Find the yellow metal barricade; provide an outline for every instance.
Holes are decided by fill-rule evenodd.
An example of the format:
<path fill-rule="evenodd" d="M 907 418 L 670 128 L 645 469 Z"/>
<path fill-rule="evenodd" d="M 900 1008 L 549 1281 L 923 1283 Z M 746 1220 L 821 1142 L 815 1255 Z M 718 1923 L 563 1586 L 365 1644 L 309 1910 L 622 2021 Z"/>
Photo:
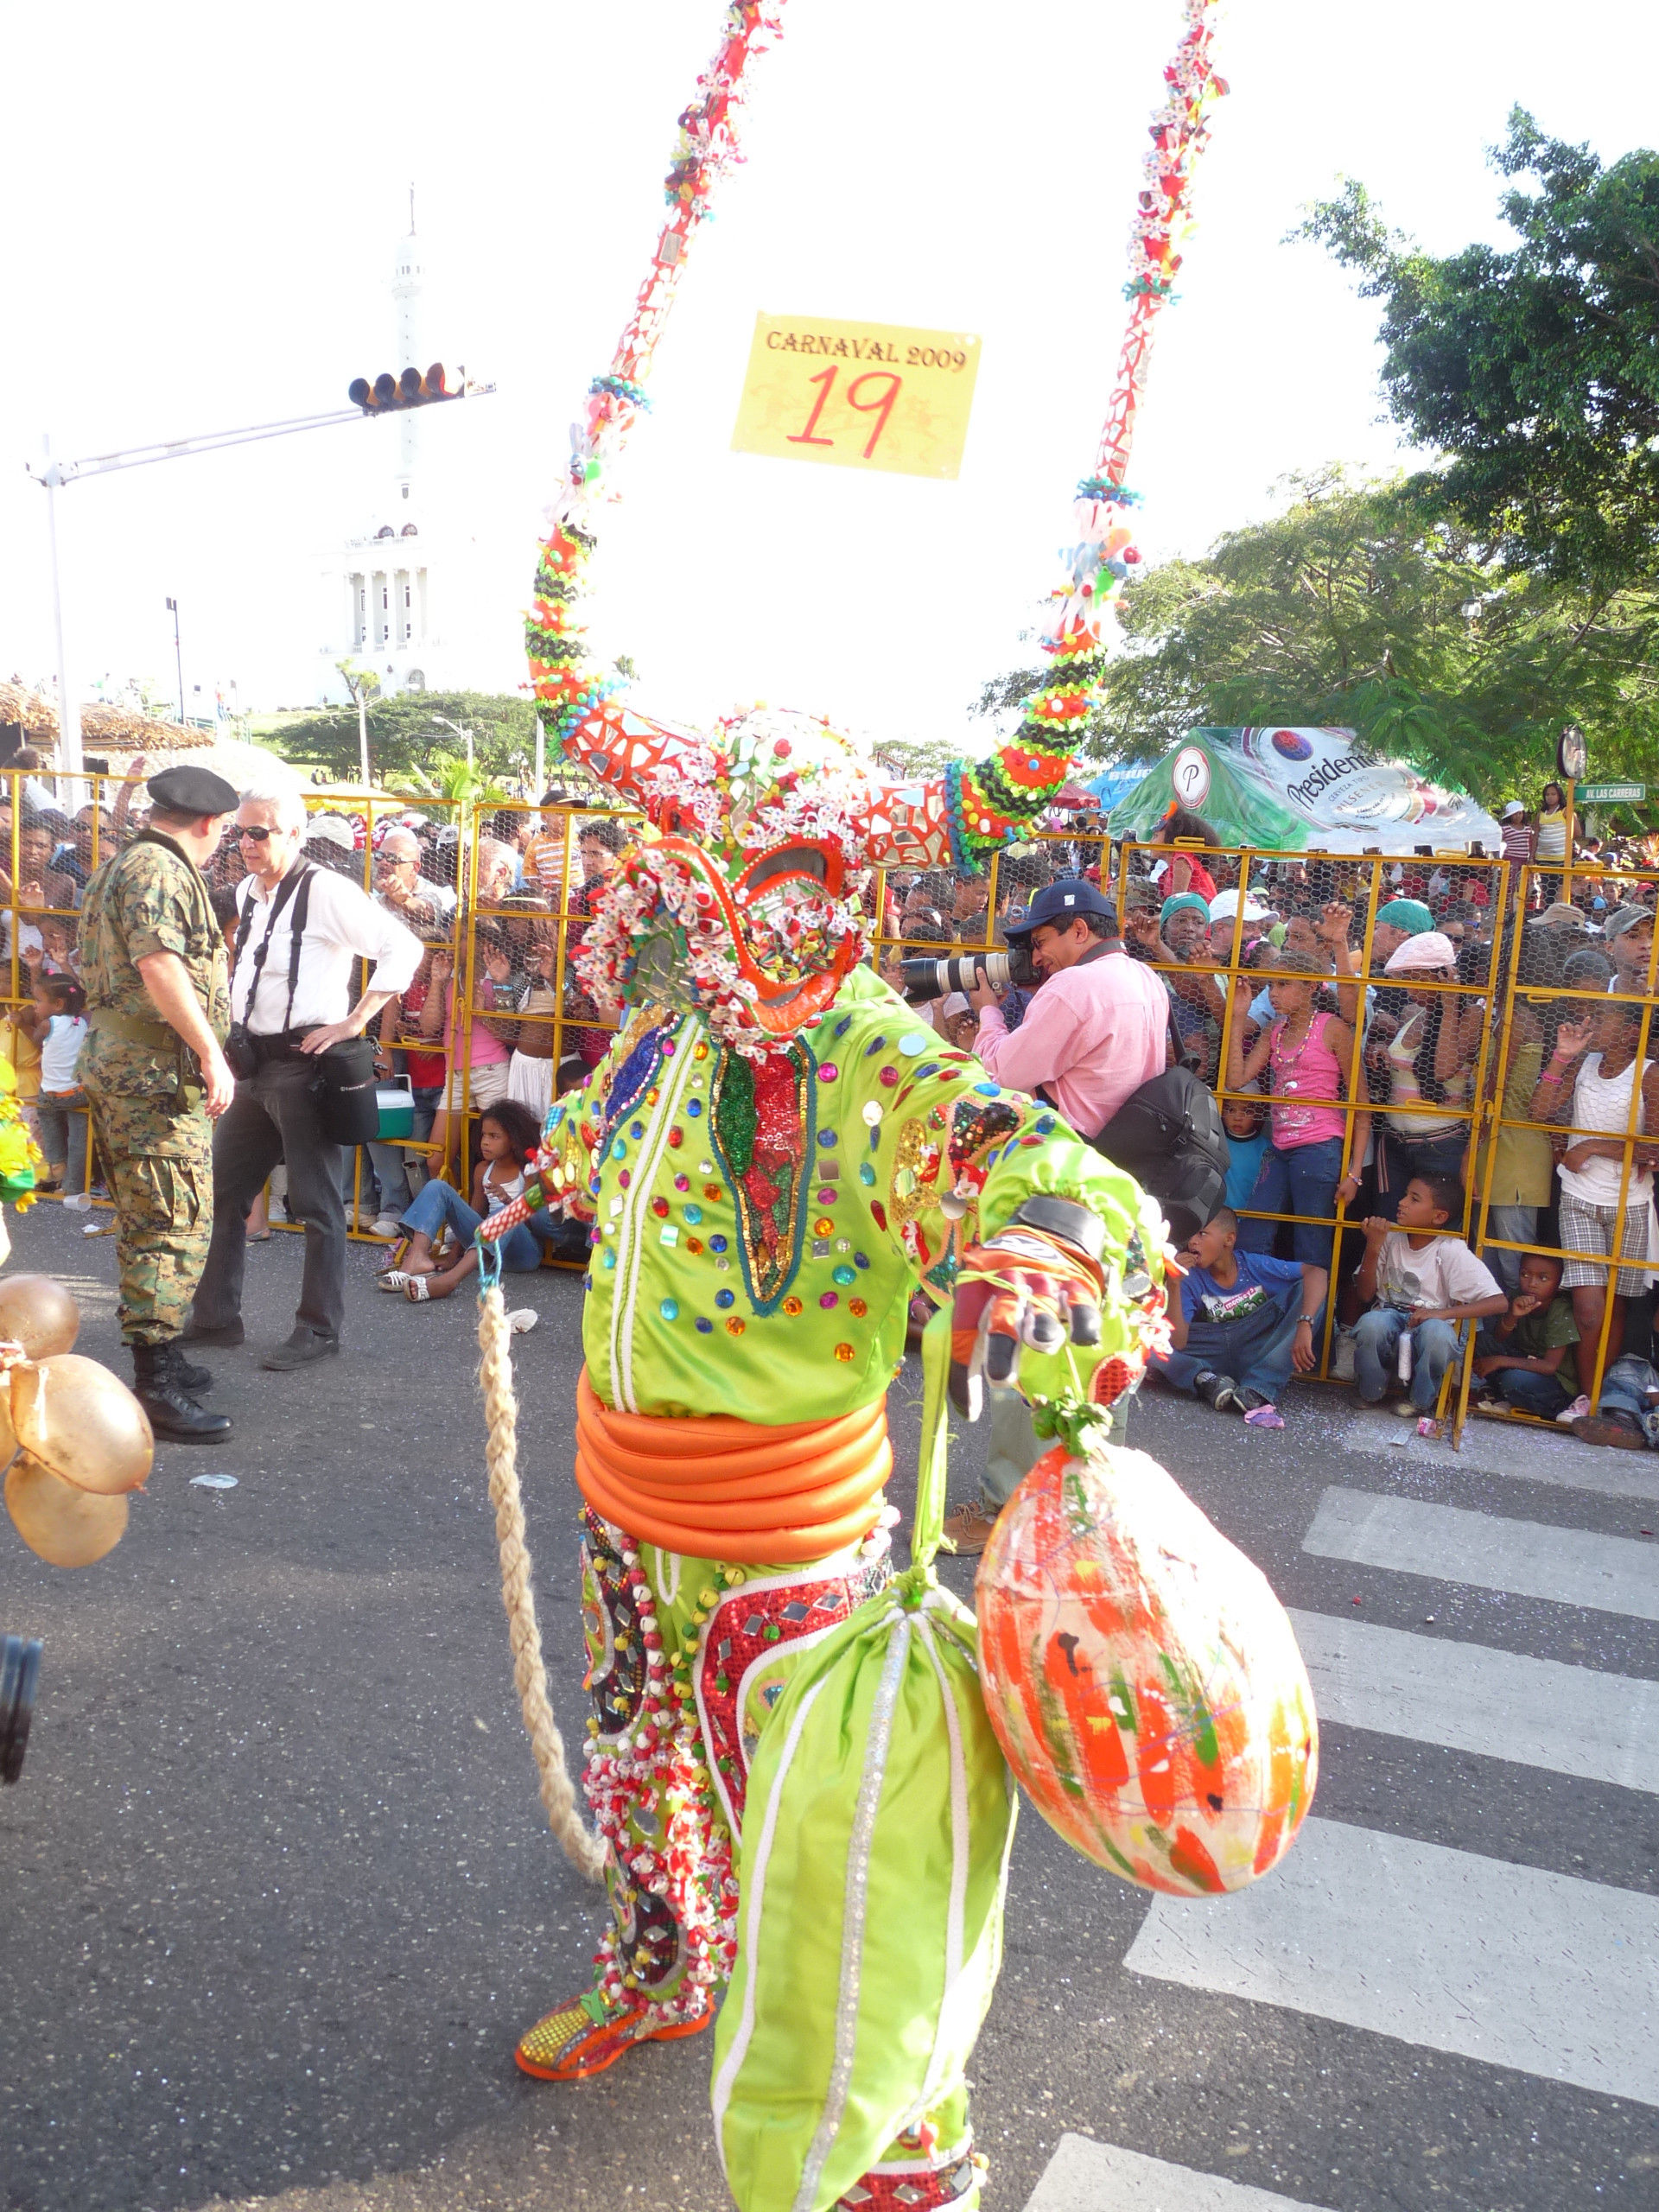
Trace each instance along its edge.
<path fill-rule="evenodd" d="M 1653 901 L 1659 875 L 1575 864 L 1572 880 L 1581 925 L 1570 931 L 1558 909 L 1545 924 L 1542 909 L 1561 875 L 1560 867 L 1516 868 L 1501 859 L 1419 852 L 1335 855 L 1260 849 L 1120 844 L 1062 830 L 1037 833 L 989 863 L 982 912 L 966 879 L 951 870 L 889 871 L 876 891 L 877 963 L 895 984 L 899 957 L 945 957 L 995 949 L 1010 909 L 1056 874 L 1089 870 L 1113 893 L 1127 939 L 1172 986 L 1185 1045 L 1199 1058 L 1219 1100 L 1273 1109 L 1271 1090 L 1242 1090 L 1229 1079 L 1241 1024 L 1249 1021 L 1237 982 L 1265 993 L 1274 980 L 1308 981 L 1305 969 L 1287 967 L 1246 919 L 1246 897 L 1179 958 L 1163 936 L 1164 890 L 1146 872 L 1159 862 L 1185 877 L 1196 863 L 1212 877 L 1217 895 L 1244 887 L 1276 909 L 1298 909 L 1291 928 L 1313 931 L 1330 907 L 1346 906 L 1351 919 L 1323 982 L 1351 1033 L 1342 1096 L 1298 1096 L 1296 1103 L 1342 1116 L 1344 1172 L 1384 1150 L 1400 1166 L 1412 1131 L 1441 1126 L 1446 1135 L 1424 1140 L 1458 1154 L 1462 1206 L 1440 1234 L 1465 1237 L 1483 1255 L 1529 1250 L 1577 1258 L 1535 1236 L 1522 1243 L 1487 1231 L 1498 1132 L 1546 1129 L 1542 1122 L 1504 1109 L 1516 1007 L 1566 1000 L 1593 1004 L 1607 986 L 1542 984 L 1531 973 L 1541 929 L 1560 931 L 1585 954 L 1605 944 L 1587 913 L 1592 899 Z M 1391 995 L 1411 992 L 1424 1014 L 1420 1034 L 1458 1040 L 1440 1092 L 1397 1102 L 1389 1096 L 1386 1042 L 1416 1010 L 1389 1011 Z M 1385 965 L 1399 936 L 1379 937 L 1379 915 L 1401 897 L 1431 906 L 1434 926 L 1454 938 L 1454 971 L 1444 976 L 1388 977 Z M 1354 1236 L 1359 1222 L 1338 1202 L 1324 1214 L 1239 1208 L 1242 1217 L 1330 1230 L 1332 1266 L 1317 1376 L 1331 1378 L 1343 1235 Z M 1468 1344 L 1441 1396 L 1458 1441 L 1466 1414 L 1474 1361 Z M 1644 1007 L 1637 1061 L 1648 1055 L 1657 962 L 1649 937 L 1646 964 L 1629 991 Z M 1612 1298 L 1581 1381 L 1593 1403 L 1611 1357 Z M 1627 1211 L 1630 1175 L 1640 1168 L 1635 1102 L 1623 1142 L 1619 1213 Z M 1356 1145 L 1356 1126 L 1370 1122 L 1370 1146 Z"/>
<path fill-rule="evenodd" d="M 1592 1404 L 1618 1353 L 1617 1253 L 1602 1260 L 1541 1240 L 1557 1183 L 1541 1152 L 1591 1139 L 1618 1147 L 1618 1228 L 1630 1214 L 1632 1181 L 1659 1153 L 1659 1128 L 1641 1128 L 1639 1080 L 1622 1134 L 1573 1127 L 1570 1080 L 1540 1094 L 1545 1052 L 1560 1029 L 1617 997 L 1640 1007 L 1636 1066 L 1649 1058 L 1659 962 L 1650 923 L 1609 940 L 1590 914 L 1654 902 L 1659 873 L 1574 862 L 1567 906 L 1560 868 L 1426 852 L 1332 855 L 1279 850 L 1109 843 L 1100 833 L 1040 832 L 992 858 L 983 878 L 946 868 L 878 873 L 869 896 L 875 965 L 897 985 L 899 958 L 995 951 L 1012 913 L 1053 876 L 1089 871 L 1115 896 L 1125 937 L 1169 986 L 1177 1032 L 1225 1107 L 1243 1103 L 1272 1116 L 1272 1091 L 1233 1082 L 1274 981 L 1314 981 L 1351 1033 L 1339 1097 L 1297 1096 L 1296 1104 L 1341 1116 L 1343 1173 L 1374 1154 L 1399 1165 L 1410 1141 L 1458 1158 L 1464 1203 L 1441 1234 L 1463 1236 L 1501 1269 L 1522 1251 L 1548 1253 L 1605 1274 L 1597 1340 L 1580 1354 L 1580 1381 Z M 506 802 L 480 809 L 421 796 L 337 789 L 306 793 L 310 814 L 334 817 L 308 849 L 411 919 L 428 947 L 412 990 L 377 1019 L 386 1076 L 423 1055 L 444 1067 L 432 1131 L 386 1142 L 467 1189 L 480 1103 L 515 1095 L 538 1114 L 598 1063 L 616 1025 L 583 997 L 573 962 L 599 886 L 637 826 L 637 817 L 586 807 Z M 70 823 L 42 823 L 23 791 L 26 774 L 5 774 L 8 1046 L 29 1100 L 31 971 L 73 966 L 79 882 L 125 834 L 133 783 L 88 777 L 91 806 Z M 1451 975 L 1388 977 L 1385 963 L 1400 939 L 1380 918 L 1401 897 L 1432 905 L 1437 926 L 1460 938 Z M 1344 1243 L 1359 1224 L 1336 1202 L 1322 1214 L 1239 1208 L 1243 1217 L 1329 1231 L 1332 1264 L 1317 1376 L 1329 1380 Z M 410 890 L 381 863 L 384 833 L 414 816 L 422 838 L 420 873 L 443 911 L 410 911 Z M 1163 919 L 1166 886 L 1202 870 L 1233 899 L 1231 914 L 1201 926 L 1191 905 Z M 1515 1198 L 1522 1147 L 1535 1194 L 1534 1235 L 1498 1236 L 1492 1219 Z M 1294 965 L 1246 914 L 1255 897 L 1285 914 Z M 971 1045 L 972 1025 L 934 999 L 927 1014 L 946 1039 Z M 1454 1369 L 1453 1440 L 1468 1413 L 1472 1358 Z M 348 1227 L 361 1239 L 362 1152 L 354 1158 Z M 210 872 L 220 889 L 241 874 L 233 837 Z M 1419 1041 L 1408 1068 L 1395 1040 L 1415 1020 Z M 1402 1102 L 1389 1094 L 1402 1079 L 1416 1094 Z"/>
<path fill-rule="evenodd" d="M 612 810 L 506 801 L 481 810 L 471 826 L 464 932 L 464 1113 L 474 1127 L 483 1095 L 517 1096 L 542 1119 L 554 1097 L 580 1084 L 608 1049 L 618 1023 L 585 997 L 574 962 L 602 883 L 636 832 L 639 817 Z M 495 1040 L 480 1058 L 480 1034 Z M 580 1269 L 580 1261 L 550 1263 Z"/>

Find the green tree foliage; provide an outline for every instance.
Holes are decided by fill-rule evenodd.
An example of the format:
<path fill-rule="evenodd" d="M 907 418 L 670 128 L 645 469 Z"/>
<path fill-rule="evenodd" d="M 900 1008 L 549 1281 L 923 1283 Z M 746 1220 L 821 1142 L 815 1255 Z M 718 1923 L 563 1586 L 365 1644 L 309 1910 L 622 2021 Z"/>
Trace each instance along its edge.
<path fill-rule="evenodd" d="M 371 759 L 376 780 L 392 789 L 436 791 L 451 760 L 464 756 L 464 742 L 445 722 L 458 724 L 474 734 L 475 766 L 480 775 L 500 784 L 528 777 L 535 757 L 535 706 L 528 696 L 405 692 L 393 696 L 371 696 L 367 707 Z M 359 734 L 356 705 L 320 709 L 269 733 L 266 740 L 292 762 L 324 768 L 334 780 L 354 781 L 358 774 Z"/>
<path fill-rule="evenodd" d="M 1494 165 L 1505 177 L 1535 179 L 1537 190 L 1510 189 L 1500 207 L 1518 242 L 1510 251 L 1478 244 L 1437 259 L 1386 227 L 1362 184 L 1348 180 L 1339 198 L 1314 209 L 1303 231 L 1360 275 L 1362 293 L 1382 301 L 1382 380 L 1393 416 L 1421 444 L 1446 456 L 1444 468 L 1416 488 L 1462 521 L 1505 567 L 1537 569 L 1599 594 L 1650 582 L 1659 561 L 1659 154 L 1638 149 L 1605 168 L 1589 149 L 1546 138 L 1527 112 L 1516 108 Z"/>
<path fill-rule="evenodd" d="M 1150 569 L 1123 596 L 1123 651 L 1110 662 L 1084 753 L 1102 760 L 1159 758 L 1192 726 L 1282 723 L 1351 725 L 1377 750 L 1488 799 L 1535 791 L 1550 772 L 1560 728 L 1570 721 L 1585 728 L 1597 774 L 1642 773 L 1659 740 L 1659 592 L 1636 588 L 1610 593 L 1499 567 L 1465 527 L 1439 512 L 1408 482 L 1356 485 L 1332 474 L 1296 480 L 1284 513 L 1225 535 L 1205 560 L 1174 560 Z M 1022 671 L 986 687 L 981 711 L 1012 708 L 1042 677 Z"/>

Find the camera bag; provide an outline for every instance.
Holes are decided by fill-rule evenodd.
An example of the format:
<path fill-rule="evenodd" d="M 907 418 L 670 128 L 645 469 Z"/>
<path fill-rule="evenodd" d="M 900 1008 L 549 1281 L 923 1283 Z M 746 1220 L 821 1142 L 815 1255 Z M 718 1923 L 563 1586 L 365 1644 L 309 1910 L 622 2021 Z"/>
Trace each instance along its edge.
<path fill-rule="evenodd" d="M 1224 1202 L 1230 1154 L 1217 1099 L 1200 1077 L 1178 1059 L 1177 1063 L 1138 1088 L 1091 1141 L 1095 1149 L 1129 1173 L 1162 1205 L 1174 1243 L 1180 1247 L 1211 1218 Z"/>

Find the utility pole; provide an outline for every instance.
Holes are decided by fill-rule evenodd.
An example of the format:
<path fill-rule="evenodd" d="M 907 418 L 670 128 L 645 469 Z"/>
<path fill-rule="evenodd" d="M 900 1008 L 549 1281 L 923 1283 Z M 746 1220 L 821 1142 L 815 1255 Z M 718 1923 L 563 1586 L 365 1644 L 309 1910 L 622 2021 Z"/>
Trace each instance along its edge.
<path fill-rule="evenodd" d="M 59 689 L 59 754 L 60 768 L 67 775 L 79 775 L 82 767 L 81 734 L 78 705 L 69 679 L 62 611 L 56 519 L 55 494 L 67 480 L 60 465 L 51 461 L 49 437 L 42 437 L 43 459 L 38 478 L 47 493 L 53 609 Z"/>
<path fill-rule="evenodd" d="M 474 771 L 474 736 L 472 731 L 454 723 L 448 718 L 435 713 L 434 719 L 455 734 L 462 737 L 466 746 L 467 768 L 470 775 Z"/>
<path fill-rule="evenodd" d="M 178 602 L 175 598 L 169 596 L 165 599 L 166 608 L 174 616 L 175 656 L 179 702 L 179 721 L 181 727 L 185 724 L 185 700 L 182 674 Z"/>
<path fill-rule="evenodd" d="M 440 365 L 434 364 L 425 377 L 411 367 L 403 373 L 410 385 L 386 375 L 372 389 L 361 378 L 362 394 L 346 409 L 145 445 L 66 463 L 52 460 L 49 438 L 43 438 L 41 462 L 28 465 L 28 473 L 47 491 L 49 555 L 60 696 L 59 773 L 73 777 L 84 773 L 79 708 L 70 686 L 65 647 L 55 511 L 55 492 L 82 476 L 126 469 L 366 418 L 378 412 L 493 393 L 495 385 L 471 381 L 461 368 L 457 385 L 450 386 Z M 166 602 L 175 619 L 175 656 L 180 658 L 180 716 L 184 720 L 184 702 L 175 601 Z"/>

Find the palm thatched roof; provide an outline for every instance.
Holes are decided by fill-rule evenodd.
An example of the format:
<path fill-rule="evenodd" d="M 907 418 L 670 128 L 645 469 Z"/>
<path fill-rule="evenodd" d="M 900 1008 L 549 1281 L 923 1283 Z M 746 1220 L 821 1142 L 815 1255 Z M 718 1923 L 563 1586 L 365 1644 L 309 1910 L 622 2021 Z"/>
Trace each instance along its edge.
<path fill-rule="evenodd" d="M 79 709 L 83 745 L 112 753 L 150 754 L 207 747 L 216 743 L 214 734 L 104 702 L 86 702 Z M 60 720 L 54 702 L 14 682 L 0 681 L 0 723 L 21 722 L 27 743 L 47 752 L 57 746 Z"/>

